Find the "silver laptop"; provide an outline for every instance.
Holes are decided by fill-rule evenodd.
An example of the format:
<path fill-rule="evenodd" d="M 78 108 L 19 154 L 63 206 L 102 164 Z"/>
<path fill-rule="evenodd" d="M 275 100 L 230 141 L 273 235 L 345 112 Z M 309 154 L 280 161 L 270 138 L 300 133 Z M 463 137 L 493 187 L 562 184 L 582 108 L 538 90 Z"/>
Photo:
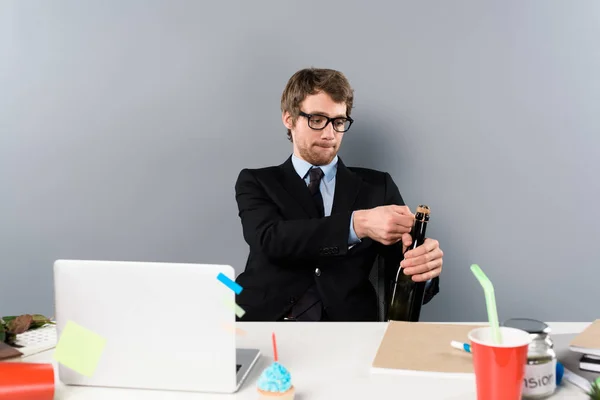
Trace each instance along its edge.
<path fill-rule="evenodd" d="M 106 344 L 94 374 L 89 378 L 59 363 L 59 378 L 64 384 L 73 385 L 225 393 L 233 393 L 239 389 L 260 356 L 259 349 L 237 349 L 235 327 L 235 292 L 216 278 L 221 273 L 233 281 L 234 269 L 227 265 L 71 260 L 57 260 L 54 265 L 55 313 L 59 341 L 67 321 L 71 321 L 105 338 Z"/>

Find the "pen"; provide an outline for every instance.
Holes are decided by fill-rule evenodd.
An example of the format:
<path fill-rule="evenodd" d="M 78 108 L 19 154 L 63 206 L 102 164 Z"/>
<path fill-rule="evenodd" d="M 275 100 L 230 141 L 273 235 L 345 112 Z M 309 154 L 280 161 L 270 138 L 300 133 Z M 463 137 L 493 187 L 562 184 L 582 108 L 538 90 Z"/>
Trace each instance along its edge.
<path fill-rule="evenodd" d="M 471 353 L 471 347 L 468 343 L 464 343 L 456 341 L 451 341 L 451 345 L 452 347 L 457 349 L 467 351 L 465 352 Z"/>

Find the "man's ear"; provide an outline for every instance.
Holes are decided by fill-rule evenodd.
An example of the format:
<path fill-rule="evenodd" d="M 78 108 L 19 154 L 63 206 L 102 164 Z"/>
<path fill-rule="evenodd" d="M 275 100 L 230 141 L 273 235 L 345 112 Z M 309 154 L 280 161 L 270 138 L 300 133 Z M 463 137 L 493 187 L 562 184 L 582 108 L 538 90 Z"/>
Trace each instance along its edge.
<path fill-rule="evenodd" d="M 282 121 L 285 127 L 290 130 L 293 128 L 293 118 L 291 114 L 287 111 L 284 111 L 282 114 Z"/>

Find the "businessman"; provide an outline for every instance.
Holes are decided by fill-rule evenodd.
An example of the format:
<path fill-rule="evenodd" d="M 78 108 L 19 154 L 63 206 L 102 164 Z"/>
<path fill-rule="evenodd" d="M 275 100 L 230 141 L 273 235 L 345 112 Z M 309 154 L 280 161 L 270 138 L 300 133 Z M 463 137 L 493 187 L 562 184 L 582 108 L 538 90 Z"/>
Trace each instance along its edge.
<path fill-rule="evenodd" d="M 424 303 L 428 303 L 439 291 L 439 278 L 443 263 L 443 253 L 436 240 L 428 238 L 423 245 L 404 253 L 413 240 L 409 234 L 415 217 L 404 203 L 398 188 L 389 174 L 371 169 L 347 167 L 337 155 L 344 136 L 352 125 L 353 90 L 343 73 L 334 70 L 309 68 L 298 71 L 289 79 L 281 98 L 282 120 L 293 148 L 293 154 L 281 165 L 241 171 L 235 185 L 235 194 L 244 237 L 249 246 L 249 254 L 244 271 L 236 280 L 244 288 L 235 300 L 246 312 L 241 321 L 377 321 L 377 295 L 368 277 L 377 255 L 384 257 L 386 289 L 400 267 L 416 282 L 427 282 Z"/>

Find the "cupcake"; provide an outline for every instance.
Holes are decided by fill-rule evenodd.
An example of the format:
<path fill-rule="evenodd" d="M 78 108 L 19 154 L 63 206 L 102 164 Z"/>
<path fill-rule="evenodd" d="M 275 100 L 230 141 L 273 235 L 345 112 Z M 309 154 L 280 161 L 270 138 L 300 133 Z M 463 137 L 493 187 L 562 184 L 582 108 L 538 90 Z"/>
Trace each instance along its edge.
<path fill-rule="evenodd" d="M 257 384 L 257 388 L 259 395 L 259 400 L 275 399 L 282 400 L 293 400 L 295 392 L 294 386 L 291 383 L 291 376 L 288 370 L 278 362 L 275 362 L 264 370 L 258 380 Z"/>

